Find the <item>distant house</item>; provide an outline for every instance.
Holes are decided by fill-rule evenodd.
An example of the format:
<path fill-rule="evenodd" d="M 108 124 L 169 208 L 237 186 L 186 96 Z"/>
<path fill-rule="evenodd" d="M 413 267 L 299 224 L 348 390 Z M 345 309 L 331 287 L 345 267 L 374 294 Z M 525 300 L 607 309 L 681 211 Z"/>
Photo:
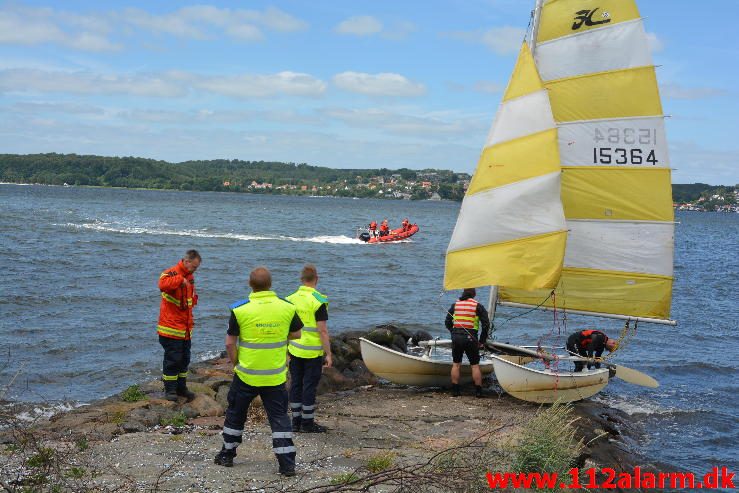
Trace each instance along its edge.
<path fill-rule="evenodd" d="M 432 185 L 433 184 L 429 181 L 423 181 L 421 184 L 422 188 L 426 188 L 427 189 L 431 187 Z"/>
<path fill-rule="evenodd" d="M 308 188 L 307 185 L 302 185 L 300 188 L 301 191 L 307 191 Z"/>
<path fill-rule="evenodd" d="M 223 184 L 224 187 L 227 187 L 231 185 L 231 182 L 229 181 L 224 181 Z"/>

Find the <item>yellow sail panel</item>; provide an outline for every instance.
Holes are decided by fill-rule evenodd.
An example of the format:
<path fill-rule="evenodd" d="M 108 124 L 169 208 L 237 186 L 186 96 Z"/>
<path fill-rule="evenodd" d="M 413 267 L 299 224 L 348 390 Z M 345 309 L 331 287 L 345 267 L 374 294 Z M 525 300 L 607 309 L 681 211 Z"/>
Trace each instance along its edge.
<path fill-rule="evenodd" d="M 562 262 L 553 262 L 552 259 L 563 259 L 567 234 L 564 230 L 556 232 L 468 249 L 447 253 L 444 283 L 444 290 L 461 289 L 472 286 L 495 285 L 547 287 L 553 288 L 559 280 L 562 266 Z"/>
<path fill-rule="evenodd" d="M 548 130 L 509 141 L 486 148 L 483 152 L 472 180 L 468 188 L 467 194 L 473 194 L 485 190 L 553 172 L 559 170 L 559 157 L 557 133 L 556 127 Z"/>
<path fill-rule="evenodd" d="M 502 100 L 505 101 L 529 94 L 544 89 L 533 58 L 527 43 L 523 43 L 515 66 Z"/>
<path fill-rule="evenodd" d="M 669 319 L 671 300 L 672 278 L 664 276 L 570 268 L 565 267 L 553 298 L 548 299 L 543 306 L 554 307 L 561 309 L 589 311 L 606 314 L 617 314 L 637 317 Z M 499 292 L 500 300 L 527 304 L 536 306 L 542 303 L 549 295 L 550 291 L 546 289 L 527 291 L 502 287 Z"/>
<path fill-rule="evenodd" d="M 575 121 L 642 116 L 662 115 L 662 109 L 654 67 L 650 66 L 621 70 L 611 71 L 579 76 L 547 82 L 545 85 L 549 91 L 553 114 L 558 123 Z"/>
<path fill-rule="evenodd" d="M 566 218 L 573 219 L 629 220 L 648 221 L 674 221 L 674 216 L 670 180 L 670 170 L 666 168 L 582 167 L 568 167 L 563 170 L 562 179 L 562 199 Z"/>
<path fill-rule="evenodd" d="M 627 21 L 641 18 L 638 9 L 634 0 L 548 0 L 544 3 L 540 17 L 540 21 L 537 42 L 542 42 L 595 29 L 607 27 Z"/>

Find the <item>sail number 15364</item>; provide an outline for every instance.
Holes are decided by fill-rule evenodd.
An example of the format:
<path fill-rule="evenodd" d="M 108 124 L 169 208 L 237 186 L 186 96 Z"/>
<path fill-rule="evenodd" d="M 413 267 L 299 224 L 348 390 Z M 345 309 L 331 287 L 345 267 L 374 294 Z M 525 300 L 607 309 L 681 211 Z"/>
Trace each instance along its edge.
<path fill-rule="evenodd" d="M 604 147 L 593 147 L 593 163 L 607 165 L 613 164 L 622 165 L 628 164 L 639 165 L 649 164 L 654 165 L 658 164 L 654 149 L 644 150 L 637 146 L 655 146 L 657 142 L 657 130 L 649 128 L 595 128 L 594 142 Z"/>

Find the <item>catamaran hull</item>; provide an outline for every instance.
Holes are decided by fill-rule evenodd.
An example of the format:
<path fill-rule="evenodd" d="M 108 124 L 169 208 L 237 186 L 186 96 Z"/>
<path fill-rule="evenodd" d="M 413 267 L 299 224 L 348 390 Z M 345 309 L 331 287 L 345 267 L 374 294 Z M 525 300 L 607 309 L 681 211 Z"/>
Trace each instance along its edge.
<path fill-rule="evenodd" d="M 609 370 L 604 368 L 575 373 L 571 372 L 555 372 L 548 370 L 539 370 L 521 365 L 493 355 L 493 364 L 496 377 L 501 387 L 509 394 L 521 400 L 538 403 L 569 402 L 577 401 L 590 397 L 600 391 L 609 383 Z"/>
<path fill-rule="evenodd" d="M 451 385 L 450 378 L 452 362 L 432 360 L 398 352 L 372 342 L 360 337 L 360 345 L 363 360 L 368 369 L 377 376 L 397 384 L 417 386 L 440 387 L 448 387 Z M 460 383 L 464 384 L 472 382 L 471 368 L 467 362 L 461 365 L 460 378 Z M 493 372 L 493 363 L 489 361 L 481 361 L 480 368 L 483 377 Z M 505 356 L 515 361 L 522 361 L 522 357 L 514 356 Z"/>

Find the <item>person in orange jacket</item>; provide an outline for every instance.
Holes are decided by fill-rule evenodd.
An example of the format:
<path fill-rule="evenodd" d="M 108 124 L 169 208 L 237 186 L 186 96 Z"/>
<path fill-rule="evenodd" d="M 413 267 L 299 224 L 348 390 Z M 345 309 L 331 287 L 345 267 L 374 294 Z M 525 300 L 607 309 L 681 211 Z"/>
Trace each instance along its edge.
<path fill-rule="evenodd" d="M 370 236 L 375 237 L 377 236 L 377 222 L 373 220 L 373 221 L 370 222 L 369 227 Z"/>
<path fill-rule="evenodd" d="M 201 255 L 195 250 L 188 250 L 179 263 L 162 272 L 159 278 L 158 285 L 161 292 L 160 312 L 157 328 L 160 343 L 164 349 L 163 368 L 163 377 L 166 400 L 177 401 L 179 396 L 185 397 L 189 401 L 195 397 L 194 393 L 188 390 L 186 381 L 191 351 L 191 335 L 194 324 L 193 313 L 193 307 L 197 305 L 198 297 L 195 288 L 195 280 L 193 274 L 201 264 Z"/>
<path fill-rule="evenodd" d="M 409 230 L 410 228 L 410 224 L 408 218 L 404 218 L 402 222 L 402 231 L 405 232 Z"/>
<path fill-rule="evenodd" d="M 384 219 L 381 224 L 380 227 L 380 237 L 385 236 L 390 233 L 389 232 L 388 220 Z"/>

